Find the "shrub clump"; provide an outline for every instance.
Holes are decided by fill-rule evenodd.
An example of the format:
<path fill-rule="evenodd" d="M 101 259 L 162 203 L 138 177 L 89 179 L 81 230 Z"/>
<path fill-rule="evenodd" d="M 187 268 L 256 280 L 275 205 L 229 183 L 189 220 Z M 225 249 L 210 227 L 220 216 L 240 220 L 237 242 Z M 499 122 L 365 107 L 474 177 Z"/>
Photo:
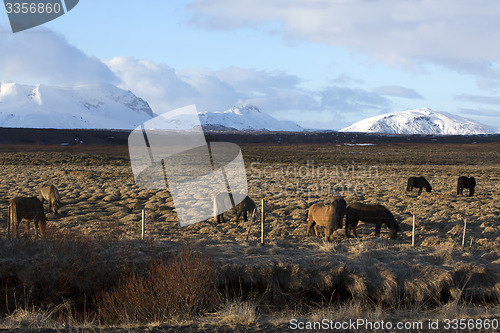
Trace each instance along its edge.
<path fill-rule="evenodd" d="M 110 323 L 141 323 L 164 322 L 174 318 L 186 318 L 205 313 L 211 310 L 217 304 L 216 271 L 215 267 L 206 256 L 187 247 L 177 252 L 170 260 L 156 259 L 146 272 L 141 275 L 134 273 L 121 281 L 109 291 L 103 292 L 96 301 L 99 318 L 101 322 Z"/>

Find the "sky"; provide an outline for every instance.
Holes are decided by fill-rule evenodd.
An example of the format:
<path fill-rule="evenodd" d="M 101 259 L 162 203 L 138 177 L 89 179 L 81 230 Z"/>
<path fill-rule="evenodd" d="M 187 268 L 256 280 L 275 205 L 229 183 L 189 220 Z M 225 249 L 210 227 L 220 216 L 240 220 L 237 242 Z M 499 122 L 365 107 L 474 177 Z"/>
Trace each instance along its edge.
<path fill-rule="evenodd" d="M 152 0 L 142 1 L 120 0 L 81 0 L 76 7 L 64 15 L 43 25 L 22 32 L 12 33 L 5 9 L 0 6 L 0 81 L 28 84 L 73 85 L 92 83 L 109 83 L 130 91 L 147 101 L 157 114 L 195 103 L 199 111 L 222 111 L 235 106 L 253 105 L 279 119 L 291 120 L 306 128 L 338 130 L 364 118 L 389 112 L 426 107 L 458 115 L 500 128 L 500 1 L 488 0 L 180 0 Z"/>

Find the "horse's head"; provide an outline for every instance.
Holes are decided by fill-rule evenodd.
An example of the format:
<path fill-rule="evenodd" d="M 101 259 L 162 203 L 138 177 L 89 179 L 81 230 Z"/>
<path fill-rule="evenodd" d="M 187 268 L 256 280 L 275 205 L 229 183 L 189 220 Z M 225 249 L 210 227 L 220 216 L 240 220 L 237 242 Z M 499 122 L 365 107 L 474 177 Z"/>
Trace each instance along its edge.
<path fill-rule="evenodd" d="M 427 192 L 431 192 L 432 188 L 432 187 L 433 186 L 429 185 L 425 187 L 426 191 Z"/>
<path fill-rule="evenodd" d="M 392 225 L 390 227 L 390 237 L 391 239 L 395 239 L 397 238 L 397 234 L 400 229 L 400 227 L 396 220 L 394 220 Z"/>

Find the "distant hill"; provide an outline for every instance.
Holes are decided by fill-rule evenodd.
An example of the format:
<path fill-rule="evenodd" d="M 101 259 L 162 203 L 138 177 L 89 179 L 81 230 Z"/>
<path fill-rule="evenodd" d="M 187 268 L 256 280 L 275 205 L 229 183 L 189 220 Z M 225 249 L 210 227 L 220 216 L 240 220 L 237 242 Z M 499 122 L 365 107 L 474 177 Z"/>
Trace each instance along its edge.
<path fill-rule="evenodd" d="M 418 134 L 441 135 L 467 135 L 490 134 L 500 133 L 499 129 L 478 123 L 478 122 L 448 113 L 435 111 L 427 108 L 426 108 L 389 113 L 369 118 L 359 121 L 348 127 L 339 131 L 344 132 L 376 133 L 393 134 Z"/>

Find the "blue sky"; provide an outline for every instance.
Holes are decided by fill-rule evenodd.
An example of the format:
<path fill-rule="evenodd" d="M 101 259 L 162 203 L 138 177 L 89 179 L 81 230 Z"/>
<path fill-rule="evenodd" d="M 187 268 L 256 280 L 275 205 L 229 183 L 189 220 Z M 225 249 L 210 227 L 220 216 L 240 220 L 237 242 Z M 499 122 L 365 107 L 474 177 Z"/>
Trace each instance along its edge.
<path fill-rule="evenodd" d="M 500 128 L 500 2 L 491 0 L 184 0 L 175 1 L 80 0 L 79 4 L 67 14 L 42 26 L 14 34 L 10 30 L 5 10 L 0 7 L 0 80 L 31 84 L 42 83 L 60 85 L 105 82 L 130 90 L 149 102 L 155 112 L 159 113 L 194 103 L 199 110 L 218 111 L 249 103 L 280 119 L 292 120 L 307 128 L 340 129 L 366 117 L 388 112 L 424 107 L 456 114 Z"/>

